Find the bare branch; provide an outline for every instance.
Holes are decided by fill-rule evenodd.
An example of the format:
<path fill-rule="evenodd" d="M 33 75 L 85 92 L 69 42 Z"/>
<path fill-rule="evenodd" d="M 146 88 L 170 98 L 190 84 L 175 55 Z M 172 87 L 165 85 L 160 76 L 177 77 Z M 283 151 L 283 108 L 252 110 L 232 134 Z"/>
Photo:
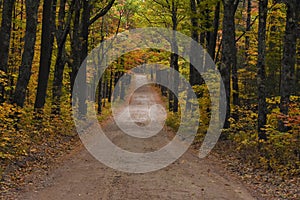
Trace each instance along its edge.
<path fill-rule="evenodd" d="M 110 9 L 113 5 L 115 1 L 116 0 L 110 0 L 110 1 L 107 6 L 102 9 L 100 9 L 96 15 L 89 20 L 89 25 L 91 25 L 101 17 L 103 17 Z"/>
<path fill-rule="evenodd" d="M 57 41 L 59 41 L 58 44 L 58 46 L 59 48 L 63 46 L 65 42 L 70 29 L 71 22 L 73 13 L 75 9 L 75 1 L 77 0 L 72 0 L 70 9 L 66 24 L 66 26 L 63 33 L 62 34 L 59 39 L 57 37 Z"/>

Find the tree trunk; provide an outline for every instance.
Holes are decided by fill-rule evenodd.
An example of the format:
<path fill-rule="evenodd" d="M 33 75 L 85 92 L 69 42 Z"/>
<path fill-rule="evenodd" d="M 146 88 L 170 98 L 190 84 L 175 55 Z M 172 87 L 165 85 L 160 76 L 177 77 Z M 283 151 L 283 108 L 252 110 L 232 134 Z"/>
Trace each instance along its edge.
<path fill-rule="evenodd" d="M 72 0 L 70 9 L 68 11 L 69 14 L 67 18 L 67 21 L 65 21 L 66 7 L 66 0 L 61 0 L 60 5 L 58 17 L 58 29 L 56 32 L 57 45 L 58 51 L 56 57 L 55 69 L 54 73 L 54 77 L 52 89 L 53 96 L 52 97 L 52 108 L 51 110 L 52 114 L 60 114 L 61 111 L 60 106 L 61 98 L 62 94 L 63 74 L 66 62 L 65 55 L 65 45 L 68 33 L 69 33 L 70 29 L 72 16 L 75 8 L 75 4 L 76 0 Z"/>
<path fill-rule="evenodd" d="M 113 82 L 113 75 L 114 73 L 113 72 L 114 70 L 111 66 L 110 71 L 110 78 L 108 90 L 108 102 L 111 103 L 112 97 Z"/>
<path fill-rule="evenodd" d="M 13 103 L 16 103 L 18 106 L 23 107 L 24 105 L 26 94 L 27 87 L 30 79 L 31 73 L 32 64 L 34 55 L 35 44 L 36 40 L 37 18 L 38 18 L 37 13 L 38 15 L 39 0 L 26 0 L 26 27 L 25 40 L 24 49 L 22 57 L 22 61 L 21 65 L 19 69 L 19 74 L 13 100 Z"/>
<path fill-rule="evenodd" d="M 178 24 L 177 13 L 177 3 L 173 0 L 172 1 L 171 9 L 172 19 L 172 30 L 174 31 L 172 37 L 173 37 L 171 40 L 171 46 L 173 53 L 171 53 L 170 63 L 170 67 L 177 71 L 178 73 L 175 74 L 171 73 L 173 76 L 173 82 L 172 80 L 174 92 L 173 94 L 170 90 L 169 93 L 169 109 L 175 113 L 177 113 L 179 104 L 177 96 L 178 96 L 179 78 L 178 74 L 179 72 L 179 67 L 178 62 L 179 58 L 178 53 L 178 45 L 176 39 L 176 33 Z"/>
<path fill-rule="evenodd" d="M 204 12 L 205 16 L 206 23 L 205 24 L 205 43 L 206 49 L 210 49 L 209 48 L 211 37 L 211 32 L 212 31 L 208 30 L 212 28 L 211 18 L 210 20 L 211 11 L 212 10 L 208 9 L 208 5 L 206 4 L 207 7 Z"/>
<path fill-rule="evenodd" d="M 58 17 L 58 30 L 56 31 L 57 37 L 58 51 L 57 53 L 55 67 L 53 84 L 52 89 L 52 102 L 51 113 L 54 114 L 60 114 L 61 111 L 60 106 L 60 99 L 62 94 L 61 89 L 62 91 L 63 73 L 65 65 L 65 59 L 64 61 L 63 56 L 65 49 L 65 45 L 64 30 L 66 25 L 65 24 L 65 16 L 66 0 L 60 0 L 60 5 Z M 70 5 L 74 7 L 74 2 Z"/>
<path fill-rule="evenodd" d="M 234 27 L 232 36 L 231 36 L 233 40 L 232 41 L 231 43 L 233 43 L 232 48 L 232 87 L 233 103 L 234 109 L 232 115 L 233 119 L 234 118 L 237 122 L 239 118 L 238 110 L 239 102 L 239 94 L 238 77 L 237 58 L 237 50 L 236 45 L 235 24 L 234 19 L 233 17 L 233 22 L 232 24 Z M 233 11 L 236 12 L 236 11 L 237 10 Z M 237 2 L 239 2 L 238 0 Z"/>
<path fill-rule="evenodd" d="M 237 6 L 234 0 L 223 0 L 224 12 L 223 24 L 222 57 L 222 64 L 220 70 L 221 75 L 224 83 L 226 95 L 226 116 L 225 121 L 224 128 L 229 128 L 230 126 L 229 120 L 231 112 L 230 99 L 231 87 L 231 83 L 230 78 L 231 70 L 233 71 L 232 78 L 234 82 L 234 88 L 233 86 L 234 94 L 234 98 L 235 98 L 234 102 L 235 104 L 238 96 L 238 88 L 236 88 L 237 75 L 236 66 L 237 59 L 236 55 L 237 51 L 235 41 L 235 14 Z M 221 103 L 224 103 L 224 100 L 220 99 Z"/>
<path fill-rule="evenodd" d="M 249 58 L 249 52 L 248 52 L 250 48 L 250 39 L 249 35 L 248 35 L 251 29 L 251 18 L 252 4 L 252 0 L 247 0 L 247 14 L 246 25 L 246 29 L 245 46 L 245 66 L 248 66 Z"/>
<path fill-rule="evenodd" d="M 106 86 L 105 88 L 105 81 L 104 76 L 105 78 L 105 71 L 100 78 L 98 85 L 98 94 L 97 98 L 98 106 L 98 114 L 101 114 L 102 112 L 102 99 L 103 99 L 107 98 L 103 95 L 105 95 Z M 103 43 L 105 38 L 104 33 L 104 24 L 105 20 L 103 16 L 101 23 L 101 27 L 100 31 L 101 37 L 101 42 L 100 40 L 101 45 L 99 49 L 99 51 L 97 55 L 98 59 L 98 66 L 96 65 L 95 64 L 95 68 L 97 74 L 99 70 L 97 70 L 99 66 L 102 66 L 103 66 L 104 62 L 103 57 L 104 59 L 104 47 Z"/>
<path fill-rule="evenodd" d="M 8 60 L 9 54 L 10 40 L 11 34 L 12 14 L 15 1 L 16 0 L 4 0 L 3 2 L 2 17 L 1 27 L 0 36 L 0 50 L 1 48 L 0 55 L 0 80 L 3 76 L 4 80 L 6 80 L 6 74 L 8 70 Z M 0 81 L 0 103 L 3 103 L 5 99 L 4 94 L 5 94 L 4 83 L 3 81 Z"/>
<path fill-rule="evenodd" d="M 125 100 L 125 88 L 129 85 L 125 84 L 128 82 L 126 82 L 127 78 L 127 73 L 125 76 L 121 75 L 123 76 L 120 86 L 121 87 L 120 90 L 120 100 Z"/>
<path fill-rule="evenodd" d="M 97 95 L 98 99 L 97 98 L 98 106 L 98 110 L 97 108 L 98 114 L 100 114 L 102 113 L 102 96 L 103 98 L 102 93 L 103 95 L 102 86 L 102 78 L 101 78 L 98 84 L 98 97 Z"/>
<path fill-rule="evenodd" d="M 262 129 L 265 127 L 266 123 L 267 112 L 266 97 L 266 77 L 265 66 L 266 44 L 266 30 L 267 10 L 268 0 L 260 0 L 259 5 L 259 20 L 258 41 L 258 50 L 257 73 L 258 95 L 258 136 L 260 140 L 266 140 L 267 138 L 265 131 Z"/>
<path fill-rule="evenodd" d="M 83 68 L 84 72 L 85 73 L 81 74 L 80 81 L 82 91 L 87 91 L 86 84 L 86 64 L 85 58 L 87 57 L 88 53 L 88 43 L 89 29 L 90 9 L 90 5 L 89 1 L 83 0 L 82 1 L 83 9 L 81 18 L 80 27 L 81 27 L 80 32 L 80 43 L 81 41 L 80 50 L 81 52 L 80 57 L 80 61 L 79 65 L 75 68 L 77 68 L 76 74 L 80 67 L 80 63 L 81 63 L 81 67 Z M 79 107 L 79 111 L 82 116 L 86 116 L 87 110 L 86 95 L 79 95 L 80 98 L 78 99 Z"/>
<path fill-rule="evenodd" d="M 101 93 L 103 93 L 102 98 L 103 96 L 103 102 L 102 106 L 105 107 L 106 107 L 106 100 L 108 96 L 107 94 L 108 92 L 108 80 L 106 75 L 105 78 L 103 79 L 105 79 L 103 88 L 103 92 Z"/>
<path fill-rule="evenodd" d="M 288 115 L 289 110 L 290 96 L 293 90 L 294 82 L 294 70 L 296 58 L 297 31 L 297 12 L 299 12 L 299 3 L 295 0 L 289 0 L 286 4 L 287 8 L 286 23 L 285 35 L 284 40 L 284 45 L 281 75 L 280 94 L 281 98 L 280 103 L 280 112 L 285 115 Z M 279 120 L 279 131 L 286 131 L 289 129 L 284 124 L 283 120 Z"/>
<path fill-rule="evenodd" d="M 191 38 L 197 42 L 199 42 L 199 34 L 197 30 L 198 29 L 198 25 L 197 12 L 196 4 L 195 0 L 190 0 L 191 16 L 191 21 L 192 27 L 191 34 Z M 197 82 L 197 79 L 200 80 L 199 76 L 200 76 L 198 72 L 191 63 L 192 63 L 193 60 L 196 59 L 196 52 L 193 51 L 193 46 L 191 46 L 190 57 L 190 61 L 191 61 L 189 69 L 189 82 L 191 86 L 193 86 L 201 83 Z M 186 110 L 191 110 L 191 104 L 190 100 L 192 91 L 190 90 L 189 89 L 187 96 L 186 106 Z M 192 41 L 191 45 L 195 44 Z M 198 74 L 198 79 L 197 77 Z"/>
<path fill-rule="evenodd" d="M 81 14 L 80 10 L 81 8 L 79 0 L 76 0 L 75 5 L 75 12 L 73 22 L 73 28 L 71 44 L 72 54 L 71 52 L 72 62 L 72 70 L 70 73 L 71 91 L 71 99 L 73 98 L 75 101 L 77 97 L 74 97 L 73 94 L 74 87 L 77 87 L 74 85 L 76 76 L 81 63 L 80 64 L 81 56 L 80 51 L 81 47 L 80 36 L 80 14 Z"/>
<path fill-rule="evenodd" d="M 63 76 L 63 74 L 65 66 L 65 61 L 63 57 L 64 51 L 65 51 L 65 47 L 63 46 L 64 47 L 59 47 L 57 55 L 55 67 L 53 84 L 52 93 L 53 93 L 52 100 L 52 114 L 56 114 L 56 115 L 61 113 L 60 101 L 62 94 Z"/>
<path fill-rule="evenodd" d="M 217 39 L 219 26 L 220 16 L 220 2 L 218 2 L 216 7 L 215 10 L 213 26 L 214 29 L 213 30 L 211 33 L 208 49 L 208 52 L 212 59 L 215 60 L 216 48 Z"/>
<path fill-rule="evenodd" d="M 73 94 L 73 87 L 77 87 L 74 84 L 78 71 L 80 67 L 86 68 L 86 63 L 83 63 L 84 59 L 88 56 L 88 46 L 89 26 L 93 24 L 96 20 L 105 15 L 110 9 L 114 3 L 115 0 L 112 0 L 92 18 L 90 20 L 91 8 L 91 2 L 84 0 L 77 0 L 77 9 L 75 13 L 74 28 L 72 44 L 72 53 L 73 59 L 71 77 L 71 91 Z M 86 115 L 87 112 L 86 95 L 79 95 L 80 98 L 78 100 L 79 111 L 82 116 Z M 80 76 L 80 82 L 83 83 L 82 87 L 82 91 L 87 91 L 83 88 L 86 86 L 86 74 L 85 72 L 81 78 Z M 82 8 L 82 12 L 80 12 L 80 8 Z M 82 69 L 85 70 L 87 69 Z"/>
<path fill-rule="evenodd" d="M 51 60 L 53 47 L 55 27 L 56 7 L 57 0 L 44 0 L 43 11 L 42 30 L 41 45 L 40 58 L 40 62 L 38 80 L 38 84 L 36 98 L 34 108 L 36 109 L 40 109 L 44 107 L 47 92 L 47 88 L 50 70 L 51 64 Z"/>
<path fill-rule="evenodd" d="M 175 113 L 179 112 L 178 111 L 179 104 L 178 99 L 178 95 L 179 77 L 179 69 L 178 60 L 179 58 L 177 53 L 172 53 L 171 56 L 171 65 L 174 70 L 178 72 L 178 73 L 173 74 L 174 92 L 174 94 L 172 94 L 173 101 L 172 110 Z M 173 50 L 175 50 L 175 52 L 178 52 L 178 48 L 177 43 L 176 43 Z"/>

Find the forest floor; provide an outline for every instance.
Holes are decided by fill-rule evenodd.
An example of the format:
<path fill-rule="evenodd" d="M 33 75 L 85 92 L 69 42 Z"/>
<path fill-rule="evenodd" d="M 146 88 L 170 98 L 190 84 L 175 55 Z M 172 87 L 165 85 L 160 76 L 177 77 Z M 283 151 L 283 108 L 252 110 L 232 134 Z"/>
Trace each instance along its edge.
<path fill-rule="evenodd" d="M 167 167 L 157 171 L 141 174 L 124 173 L 110 168 L 106 166 L 94 158 L 90 154 L 79 141 L 73 143 L 76 147 L 61 158 L 45 170 L 37 169 L 25 177 L 22 186 L 12 193 L 9 192 L 2 196 L 3 199 L 24 199 L 41 200 L 62 199 L 66 200 L 70 199 L 110 199 L 114 200 L 137 199 L 195 199 L 199 200 L 210 199 L 265 199 L 257 191 L 241 180 L 239 176 L 227 170 L 224 164 L 219 157 L 213 154 L 204 159 L 199 159 L 197 155 L 197 151 L 191 147 L 182 157 Z M 134 139 L 122 133 L 112 117 L 103 124 L 106 134 L 114 144 L 125 149 L 136 152 L 149 152 L 160 148 L 168 143 L 174 136 L 173 131 L 168 128 L 164 128 L 159 134 L 146 140 Z M 142 105 L 162 104 L 160 96 L 150 85 L 138 90 L 135 94 L 137 98 L 133 97 L 131 101 L 132 105 Z M 133 112 L 139 112 L 140 106 Z"/>

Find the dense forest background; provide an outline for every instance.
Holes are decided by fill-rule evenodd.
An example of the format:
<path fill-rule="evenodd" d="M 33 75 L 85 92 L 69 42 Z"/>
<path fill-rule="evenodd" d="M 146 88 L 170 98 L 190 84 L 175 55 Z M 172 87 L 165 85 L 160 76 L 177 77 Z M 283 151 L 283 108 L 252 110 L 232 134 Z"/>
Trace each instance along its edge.
<path fill-rule="evenodd" d="M 226 120 L 222 137 L 222 141 L 230 141 L 231 148 L 237 150 L 240 161 L 253 167 L 271 172 L 281 177 L 298 177 L 300 172 L 300 57 L 300 4 L 298 0 L 106 0 L 102 1 L 66 0 L 0 0 L 1 27 L 0 32 L 0 175 L 2 182 L 13 164 L 22 167 L 24 163 L 38 159 L 43 160 L 42 156 L 48 155 L 53 156 L 69 147 L 65 144 L 76 138 L 71 113 L 71 96 L 76 75 L 81 64 L 91 50 L 97 46 L 100 42 L 117 34 L 134 28 L 147 27 L 163 27 L 181 32 L 191 37 L 205 48 L 215 62 L 222 76 L 226 90 L 227 108 Z M 195 144 L 200 143 L 206 131 L 210 117 L 210 101 L 206 86 L 201 77 L 189 63 L 177 55 L 150 49 L 145 49 L 121 55 L 106 71 L 98 85 L 97 98 L 97 107 L 100 121 L 104 119 L 110 114 L 110 104 L 115 85 L 121 76 L 132 68 L 145 63 L 157 63 L 169 65 L 187 78 L 197 93 L 201 107 L 200 129 Z M 167 125 L 177 129 L 180 116 L 178 109 L 180 103 L 173 93 L 165 93 L 169 110 Z M 84 110 L 85 102 L 81 102 Z M 187 101 L 186 110 L 190 106 Z"/>

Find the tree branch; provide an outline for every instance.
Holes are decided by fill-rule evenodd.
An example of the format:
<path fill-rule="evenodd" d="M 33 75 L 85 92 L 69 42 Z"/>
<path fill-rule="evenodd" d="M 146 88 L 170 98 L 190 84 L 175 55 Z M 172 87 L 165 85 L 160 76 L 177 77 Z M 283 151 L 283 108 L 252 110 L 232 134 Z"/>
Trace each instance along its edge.
<path fill-rule="evenodd" d="M 72 0 L 71 6 L 69 12 L 68 18 L 67 19 L 66 26 L 63 33 L 62 34 L 59 38 L 57 36 L 58 46 L 60 49 L 63 46 L 65 42 L 70 29 L 73 12 L 75 11 L 75 0 Z"/>
<path fill-rule="evenodd" d="M 254 25 L 254 24 L 257 19 L 258 19 L 259 15 L 257 15 L 251 23 L 252 24 L 248 24 L 250 25 L 246 28 L 249 29 Z M 247 32 L 248 31 L 244 31 L 236 40 L 235 42 L 238 42 Z M 268 10 L 269 12 L 276 4 L 276 3 L 272 5 Z"/>
<path fill-rule="evenodd" d="M 258 14 L 255 18 L 247 28 L 248 29 L 249 29 L 253 26 L 255 22 L 258 18 Z M 248 31 L 243 31 L 243 33 L 237 38 L 235 42 L 238 42 L 247 32 Z"/>
<path fill-rule="evenodd" d="M 90 19 L 88 24 L 91 25 L 101 17 L 103 17 L 110 9 L 113 5 L 115 1 L 116 0 L 110 0 L 110 1 L 107 6 L 100 10 L 95 16 Z"/>

